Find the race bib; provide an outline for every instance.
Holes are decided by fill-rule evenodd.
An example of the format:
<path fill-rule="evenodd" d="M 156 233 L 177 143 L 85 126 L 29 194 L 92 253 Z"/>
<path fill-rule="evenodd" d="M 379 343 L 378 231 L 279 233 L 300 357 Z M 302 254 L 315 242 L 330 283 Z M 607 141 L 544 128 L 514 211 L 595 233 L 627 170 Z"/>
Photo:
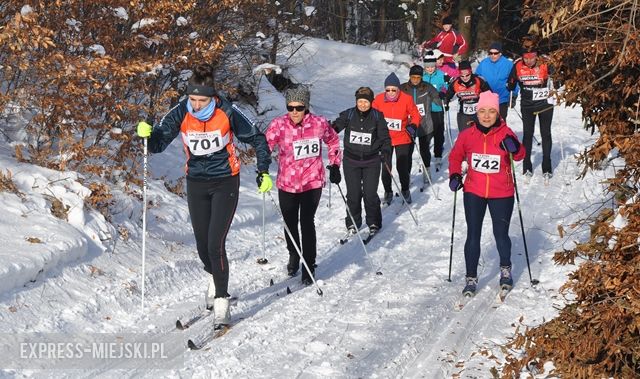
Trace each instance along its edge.
<path fill-rule="evenodd" d="M 549 89 L 547 88 L 532 88 L 532 100 L 536 101 L 537 100 L 546 100 L 549 96 Z"/>
<path fill-rule="evenodd" d="M 293 149 L 294 159 L 297 160 L 308 158 L 316 157 L 320 155 L 320 138 L 312 138 L 310 139 L 306 139 L 298 140 L 293 142 Z"/>
<path fill-rule="evenodd" d="M 389 130 L 398 131 L 402 130 L 401 129 L 402 121 L 399 119 L 385 118 L 386 122 L 387 122 L 387 126 Z"/>
<path fill-rule="evenodd" d="M 473 115 L 477 113 L 477 103 L 472 103 L 470 104 L 463 104 L 463 113 L 466 115 Z"/>
<path fill-rule="evenodd" d="M 349 137 L 349 142 L 352 144 L 365 145 L 370 146 L 372 141 L 372 134 L 370 133 L 366 133 L 351 131 Z"/>
<path fill-rule="evenodd" d="M 220 130 L 204 132 L 195 132 L 191 131 L 186 134 L 189 150 L 194 156 L 202 156 L 214 153 L 224 148 L 229 142 L 229 134 L 222 136 Z"/>
<path fill-rule="evenodd" d="M 416 104 L 420 115 L 423 116 L 425 116 L 426 112 L 425 114 L 425 109 L 424 104 L 420 103 L 421 104 Z"/>
<path fill-rule="evenodd" d="M 487 174 L 494 174 L 500 172 L 500 163 L 501 157 L 500 155 L 486 154 L 472 153 L 472 158 L 471 163 L 472 169 L 479 172 Z"/>

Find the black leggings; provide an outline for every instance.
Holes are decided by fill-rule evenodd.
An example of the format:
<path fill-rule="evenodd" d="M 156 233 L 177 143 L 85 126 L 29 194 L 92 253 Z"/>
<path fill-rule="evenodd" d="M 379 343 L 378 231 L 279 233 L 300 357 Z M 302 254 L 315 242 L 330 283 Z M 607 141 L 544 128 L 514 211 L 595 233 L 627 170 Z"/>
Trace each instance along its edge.
<path fill-rule="evenodd" d="M 514 205 L 514 197 L 486 199 L 465 191 L 464 196 L 464 203 L 465 217 L 467 225 L 467 237 L 464 248 L 466 267 L 466 276 L 471 277 L 477 277 L 477 267 L 480 255 L 480 246 L 483 220 L 488 206 L 490 212 L 496 245 L 500 258 L 500 266 L 511 266 L 511 241 L 508 233 Z"/>
<path fill-rule="evenodd" d="M 229 268 L 225 245 L 228 232 L 238 203 L 239 185 L 239 175 L 217 178 L 204 182 L 187 180 L 187 198 L 191 221 L 196 241 L 197 250 L 206 272 L 212 274 L 216 289 L 215 297 L 228 297 Z"/>
<path fill-rule="evenodd" d="M 413 145 L 412 143 L 406 144 L 394 146 L 396 157 L 396 162 L 397 170 L 400 182 L 401 190 L 404 191 L 408 190 L 410 185 L 410 155 L 413 150 Z M 387 192 L 392 192 L 391 175 L 383 163 L 382 166 L 382 182 L 386 193 Z M 391 171 L 392 166 L 390 158 L 386 163 Z"/>
<path fill-rule="evenodd" d="M 300 229 L 302 237 L 302 254 L 309 267 L 312 271 L 316 260 L 316 244 L 315 215 L 321 197 L 322 189 L 320 188 L 298 193 L 292 193 L 281 190 L 278 191 L 280 206 L 286 226 L 288 227 L 295 241 L 291 241 L 288 234 L 285 229 L 286 242 L 289 255 L 289 263 L 291 267 L 297 267 L 300 263 L 300 259 L 295 246 L 300 247 L 300 235 L 298 231 L 298 222 L 300 222 Z M 302 269 L 302 279 L 308 278 L 308 273 L 306 269 Z"/>
<path fill-rule="evenodd" d="M 553 116 L 553 107 L 526 108 L 522 107 L 523 135 L 523 145 L 525 146 L 526 154 L 523 163 L 523 173 L 529 171 L 533 172 L 532 164 L 531 160 L 532 144 L 534 134 L 536 114 L 533 112 L 544 111 L 536 115 L 539 119 L 543 157 L 542 162 L 542 169 L 543 173 L 552 173 L 551 153 L 552 147 L 552 142 L 551 127 Z"/>
<path fill-rule="evenodd" d="M 373 161 L 363 163 L 359 161 L 354 161 L 348 158 L 343 159 L 343 167 L 344 177 L 347 189 L 346 197 L 349 209 L 355 221 L 357 229 L 361 227 L 362 221 L 362 201 L 364 198 L 364 206 L 366 214 L 366 222 L 368 226 L 375 225 L 382 228 L 382 217 L 379 197 L 377 193 L 380 177 L 381 164 L 377 156 Z M 345 220 L 347 228 L 353 224 L 351 218 L 348 213 Z"/>
<path fill-rule="evenodd" d="M 431 112 L 431 117 L 433 122 L 434 130 L 434 156 L 437 158 L 441 158 L 443 154 L 443 151 L 445 139 L 444 132 L 445 134 L 444 112 L 440 111 L 441 112 Z"/>

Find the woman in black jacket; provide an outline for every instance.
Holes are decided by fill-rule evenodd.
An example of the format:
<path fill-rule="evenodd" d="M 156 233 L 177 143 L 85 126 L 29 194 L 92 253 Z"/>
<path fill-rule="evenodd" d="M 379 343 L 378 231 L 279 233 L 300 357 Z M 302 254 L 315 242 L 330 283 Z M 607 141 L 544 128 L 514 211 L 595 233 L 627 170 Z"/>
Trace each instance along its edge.
<path fill-rule="evenodd" d="M 343 166 L 344 176 L 347 187 L 347 205 L 354 219 L 356 226 L 352 222 L 348 214 L 346 220 L 347 229 L 352 233 L 356 233 L 362 224 L 361 205 L 364 196 L 366 220 L 371 235 L 375 234 L 382 227 L 382 217 L 379 197 L 377 193 L 380 177 L 381 167 L 380 160 L 384 157 L 390 157 L 392 152 L 390 138 L 384 115 L 371 107 L 374 97 L 373 91 L 368 87 L 361 87 L 355 92 L 356 102 L 356 107 L 350 108 L 340 113 L 339 117 L 334 121 L 334 129 L 339 133 L 344 130 L 344 145 Z"/>

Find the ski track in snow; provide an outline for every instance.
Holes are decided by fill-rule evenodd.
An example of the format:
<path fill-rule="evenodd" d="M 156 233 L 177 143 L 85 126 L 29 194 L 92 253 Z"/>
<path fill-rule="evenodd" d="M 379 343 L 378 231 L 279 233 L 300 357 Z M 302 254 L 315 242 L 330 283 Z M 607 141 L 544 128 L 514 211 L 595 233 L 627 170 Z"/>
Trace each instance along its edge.
<path fill-rule="evenodd" d="M 562 162 L 557 142 L 551 154 L 556 175 L 549 186 L 543 186 L 540 169 L 541 148 L 533 144 L 535 175 L 530 184 L 523 183 L 520 163 L 516 168 L 532 275 L 542 283 L 533 288 L 530 284 L 524 254 L 517 203 L 511 222 L 515 288 L 498 309 L 491 308 L 497 291 L 498 264 L 489 215 L 485 217 L 479 273 L 479 292 L 461 312 L 453 312 L 453 305 L 460 295 L 465 273 L 463 253 L 465 226 L 462 196 L 458 196 L 451 282 L 448 278 L 453 195 L 448 188 L 446 163 L 441 172 L 432 171 L 432 181 L 441 200 L 436 200 L 428 186 L 422 194 L 417 151 L 414 155 L 411 208 L 419 221 L 417 227 L 398 196 L 383 212 L 383 228 L 364 250 L 355 237 L 342 246 L 337 240 L 344 235 L 345 206 L 336 188 L 331 188 L 331 208 L 329 204 L 329 187 L 325 187 L 316 217 L 318 256 L 316 278 L 325 295 L 320 298 L 313 287 L 302 287 L 299 276 L 288 278 L 285 267 L 288 258 L 280 216 L 266 196 L 265 253 L 262 246 L 262 196 L 256 193 L 253 168 L 246 166 L 242 170 L 240 203 L 226 242 L 230 265 L 230 293 L 240 298 L 231 309 L 232 319 L 239 322 L 227 334 L 198 351 L 187 351 L 186 340 L 204 336 L 212 330 L 212 316 L 184 331 L 175 331 L 175 321 L 202 308 L 207 283 L 192 240 L 185 203 L 173 208 L 176 197 L 162 197 L 157 190 L 149 195 L 158 201 L 149 214 L 150 226 L 147 242 L 146 303 L 144 316 L 140 312 L 140 230 L 127 242 L 119 240 L 111 251 L 56 268 L 32 282 L 0 295 L 3 310 L 15 306 L 15 311 L 0 313 L 2 333 L 38 332 L 83 333 L 113 332 L 178 333 L 184 344 L 184 366 L 161 374 L 165 377 L 259 378 L 264 377 L 308 378 L 341 377 L 402 378 L 490 377 L 489 368 L 503 364 L 500 346 L 512 335 L 521 318 L 524 325 L 535 325 L 557 314 L 554 305 L 563 303 L 556 292 L 571 267 L 555 267 L 550 255 L 570 240 L 558 238 L 556 228 L 586 216 L 603 196 L 602 187 L 595 184 L 604 178 L 604 172 L 589 173 L 586 179 L 565 185 L 563 178 L 577 175 L 573 154 L 594 138 L 575 125 L 580 125 L 579 109 L 560 109 L 554 117 L 554 139 L 564 138 L 566 162 Z M 355 46 L 329 54 L 336 43 L 312 40 L 307 44 L 317 51 L 296 54 L 306 61 L 322 56 L 323 69 L 311 76 L 313 66 L 298 75 L 312 79 L 312 104 L 322 104 L 329 116 L 351 105 L 353 91 L 334 96 L 331 89 L 323 89 L 322 72 L 330 72 L 345 83 L 360 75 L 365 59 L 379 58 L 391 61 L 390 54 Z M 158 373 L 140 370 L 92 371 L 0 371 L 2 377 L 153 377 Z M 379 61 L 366 72 L 381 84 L 390 69 Z M 334 68 L 346 53 L 354 53 L 354 67 Z M 510 109 L 509 124 L 521 136 L 521 124 L 514 111 Z M 498 358 L 475 353 L 483 349 L 493 352 Z M 264 254 L 269 261 L 265 266 L 255 263 Z M 576 240 L 585 233 L 577 230 L 569 238 Z M 397 73 L 403 79 L 408 72 L 404 67 Z M 285 296 L 287 286 L 294 292 Z M 384 275 L 374 275 L 379 268 Z"/>

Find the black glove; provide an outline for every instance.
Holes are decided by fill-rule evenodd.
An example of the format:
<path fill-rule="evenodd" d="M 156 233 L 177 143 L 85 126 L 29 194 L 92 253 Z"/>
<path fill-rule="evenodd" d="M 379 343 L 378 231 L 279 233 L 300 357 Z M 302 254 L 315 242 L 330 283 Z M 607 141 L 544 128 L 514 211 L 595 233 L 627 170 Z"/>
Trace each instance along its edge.
<path fill-rule="evenodd" d="M 446 93 L 444 92 L 439 92 L 438 95 L 439 93 L 439 98 L 444 101 L 446 97 Z"/>
<path fill-rule="evenodd" d="M 444 103 L 443 106 L 445 111 L 449 111 L 449 105 L 448 103 Z"/>
<path fill-rule="evenodd" d="M 335 184 L 339 184 L 341 181 L 341 175 L 340 170 L 338 165 L 334 164 L 326 167 L 329 169 L 329 179 L 331 183 Z"/>
<path fill-rule="evenodd" d="M 514 154 L 519 150 L 520 146 L 520 144 L 517 139 L 510 135 L 508 135 L 501 141 L 500 146 L 500 148 L 505 151 L 510 152 L 508 153 Z"/>
<path fill-rule="evenodd" d="M 415 139 L 417 131 L 417 128 L 415 124 L 408 124 L 406 128 L 407 133 L 409 134 L 412 140 Z"/>
<path fill-rule="evenodd" d="M 463 188 L 463 180 L 462 176 L 458 173 L 455 173 L 450 176 L 449 181 L 449 185 L 450 189 L 454 192 L 459 190 L 459 189 Z"/>

